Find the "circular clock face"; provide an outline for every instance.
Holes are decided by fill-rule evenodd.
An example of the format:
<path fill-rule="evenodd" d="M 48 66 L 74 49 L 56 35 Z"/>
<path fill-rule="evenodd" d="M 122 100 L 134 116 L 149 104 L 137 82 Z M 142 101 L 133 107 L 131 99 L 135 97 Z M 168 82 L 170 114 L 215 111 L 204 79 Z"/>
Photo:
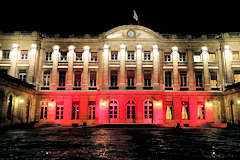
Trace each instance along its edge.
<path fill-rule="evenodd" d="M 130 38 L 134 37 L 135 34 L 134 31 L 130 30 L 127 32 L 128 37 L 132 37 Z"/>

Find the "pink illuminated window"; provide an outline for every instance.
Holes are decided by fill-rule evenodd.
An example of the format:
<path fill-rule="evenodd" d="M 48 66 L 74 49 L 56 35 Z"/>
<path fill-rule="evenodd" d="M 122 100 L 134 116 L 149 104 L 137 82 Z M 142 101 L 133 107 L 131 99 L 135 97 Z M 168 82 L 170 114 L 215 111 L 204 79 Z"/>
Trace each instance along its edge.
<path fill-rule="evenodd" d="M 147 119 L 152 119 L 153 117 L 153 108 L 152 101 L 150 100 L 145 100 L 144 103 L 144 118 Z"/>
<path fill-rule="evenodd" d="M 64 113 L 64 105 L 62 104 L 57 104 L 56 111 L 56 119 L 63 119 Z"/>
<path fill-rule="evenodd" d="M 47 101 L 42 101 L 41 104 L 41 108 L 40 119 L 47 119 L 47 108 L 48 104 Z"/>
<path fill-rule="evenodd" d="M 173 120 L 173 114 L 174 116 L 173 111 L 173 102 L 172 101 L 168 101 L 167 103 L 166 101 L 166 120 Z"/>
<path fill-rule="evenodd" d="M 80 106 L 78 101 L 74 102 L 73 101 L 72 108 L 72 120 L 77 119 L 81 118 L 80 117 L 79 112 L 80 114 Z"/>
<path fill-rule="evenodd" d="M 118 115 L 118 104 L 116 100 L 111 100 L 109 106 L 109 118 L 112 119 L 117 119 Z"/>
<path fill-rule="evenodd" d="M 202 119 L 205 120 L 205 108 L 203 104 L 199 103 L 198 106 L 198 119 Z"/>
<path fill-rule="evenodd" d="M 89 119 L 95 119 L 95 115 L 96 111 L 95 108 L 96 110 L 96 102 L 94 101 L 89 101 L 88 103 L 89 111 L 88 116 L 89 114 Z"/>
<path fill-rule="evenodd" d="M 135 108 L 136 110 L 136 106 L 134 101 L 133 100 L 129 100 L 127 104 L 127 119 L 135 119 L 136 115 Z"/>
<path fill-rule="evenodd" d="M 185 120 L 190 120 L 189 111 L 189 106 L 188 102 L 184 101 L 182 101 L 182 119 Z"/>

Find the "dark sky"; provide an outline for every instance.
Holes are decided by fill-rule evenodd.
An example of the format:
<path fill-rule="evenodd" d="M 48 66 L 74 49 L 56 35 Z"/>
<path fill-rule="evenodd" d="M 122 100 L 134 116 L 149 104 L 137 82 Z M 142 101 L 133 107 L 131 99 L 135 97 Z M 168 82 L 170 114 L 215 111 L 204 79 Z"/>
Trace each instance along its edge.
<path fill-rule="evenodd" d="M 209 3 L 212 1 L 200 1 L 198 2 L 194 0 L 189 2 L 171 1 L 151 1 L 149 0 L 133 2 L 127 1 L 106 1 L 100 0 L 95 2 L 90 0 L 68 1 L 60 1 L 55 2 L 48 0 L 49 1 L 10 2 L 6 5 L 1 7 L 0 12 L 1 16 L 0 25 L 0 30 L 5 31 L 29 31 L 36 30 L 44 33 L 77 34 L 93 34 L 98 35 L 120 25 L 137 24 L 133 18 L 133 9 L 135 9 L 140 20 L 140 24 L 157 32 L 164 33 L 202 34 L 207 33 L 215 33 L 240 31 L 240 9 L 239 5 L 229 1 Z"/>

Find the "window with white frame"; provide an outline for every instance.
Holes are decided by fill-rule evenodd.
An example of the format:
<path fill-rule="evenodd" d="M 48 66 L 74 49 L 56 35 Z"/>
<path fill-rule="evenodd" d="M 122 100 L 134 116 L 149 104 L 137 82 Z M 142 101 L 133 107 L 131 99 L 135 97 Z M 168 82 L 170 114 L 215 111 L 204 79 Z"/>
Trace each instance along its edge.
<path fill-rule="evenodd" d="M 118 60 L 118 51 L 112 51 L 111 54 L 111 60 L 114 61 Z"/>
<path fill-rule="evenodd" d="M 97 53 L 95 52 L 91 52 L 91 62 L 97 62 L 98 58 L 97 60 Z"/>
<path fill-rule="evenodd" d="M 186 60 L 186 53 L 184 52 L 180 52 L 179 55 L 179 61 L 181 62 L 185 62 Z"/>
<path fill-rule="evenodd" d="M 28 58 L 28 50 L 21 50 L 21 55 L 20 53 L 21 59 L 22 60 L 27 60 Z"/>
<path fill-rule="evenodd" d="M 131 61 L 135 60 L 135 55 L 134 51 L 128 51 L 127 54 L 127 58 L 130 62 Z"/>
<path fill-rule="evenodd" d="M 79 101 L 73 101 L 72 104 L 72 120 L 77 119 L 81 118 L 80 117 L 80 108 Z"/>
<path fill-rule="evenodd" d="M 135 113 L 136 106 L 134 101 L 133 100 L 129 100 L 127 104 L 127 119 L 135 119 L 136 117 L 136 111 Z"/>
<path fill-rule="evenodd" d="M 151 52 L 149 51 L 144 51 L 144 61 L 150 61 L 151 59 Z"/>
<path fill-rule="evenodd" d="M 40 105 L 41 103 L 41 108 L 40 119 L 47 119 L 47 112 L 48 102 L 46 101 L 41 101 Z"/>
<path fill-rule="evenodd" d="M 50 86 L 50 71 L 44 71 L 43 78 L 43 86 L 47 87 Z"/>
<path fill-rule="evenodd" d="M 165 53 L 164 54 L 164 61 L 167 62 L 171 62 L 171 53 L 167 53 L 169 52 Z"/>
<path fill-rule="evenodd" d="M 19 73 L 19 79 L 23 81 L 26 81 L 27 75 L 26 70 L 20 70 Z"/>
<path fill-rule="evenodd" d="M 10 51 L 11 50 L 3 50 L 2 55 L 2 59 L 4 60 L 8 60 L 9 59 Z"/>
<path fill-rule="evenodd" d="M 62 51 L 61 53 L 61 57 L 60 58 L 61 62 L 66 62 L 67 60 L 67 52 L 66 51 Z"/>
<path fill-rule="evenodd" d="M 88 118 L 91 119 L 95 119 L 96 118 L 95 114 L 96 116 L 96 101 L 88 101 L 88 109 L 89 107 Z"/>
<path fill-rule="evenodd" d="M 64 106 L 63 102 L 59 104 L 57 104 L 56 109 L 56 119 L 63 119 L 64 113 Z"/>
<path fill-rule="evenodd" d="M 81 62 L 82 60 L 82 52 L 76 52 L 76 60 L 77 62 Z"/>
<path fill-rule="evenodd" d="M 193 56 L 194 62 L 202 62 L 201 54 L 199 53 L 195 53 Z"/>
<path fill-rule="evenodd" d="M 47 61 L 51 61 L 52 59 L 51 55 L 52 57 L 52 52 L 47 51 L 46 53 L 45 51 L 45 60 Z"/>

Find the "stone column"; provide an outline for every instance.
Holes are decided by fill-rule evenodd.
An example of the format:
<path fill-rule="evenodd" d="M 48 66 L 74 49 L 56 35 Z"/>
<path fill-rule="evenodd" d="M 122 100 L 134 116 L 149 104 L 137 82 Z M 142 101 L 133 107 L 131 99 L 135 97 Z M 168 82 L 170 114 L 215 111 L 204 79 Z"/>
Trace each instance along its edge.
<path fill-rule="evenodd" d="M 159 77 L 160 89 L 160 90 L 164 90 L 165 86 L 164 85 L 164 78 L 163 63 L 163 54 L 164 56 L 163 50 L 158 50 L 160 51 L 159 54 L 159 72 L 158 70 L 159 74 L 158 72 Z"/>
<path fill-rule="evenodd" d="M 12 50 L 10 52 L 9 58 L 11 62 L 11 66 L 9 71 L 9 75 L 15 77 L 17 77 L 16 73 L 17 67 L 17 63 L 19 51 L 18 49 L 19 45 L 15 43 L 12 45 Z"/>
<path fill-rule="evenodd" d="M 125 70 L 125 62 L 126 50 L 126 46 L 125 44 L 121 44 L 120 47 L 120 68 L 119 83 L 119 88 L 123 88 L 121 89 L 125 88 L 126 82 L 126 78 L 125 80 L 126 75 Z"/>
<path fill-rule="evenodd" d="M 159 89 L 159 71 L 158 73 L 159 69 L 159 56 L 158 45 L 154 45 L 152 46 L 153 48 L 153 73 L 152 78 L 153 76 L 153 88 L 155 89 Z"/>
<path fill-rule="evenodd" d="M 37 60 L 35 64 L 36 68 L 37 66 L 36 71 L 36 78 L 35 76 L 36 80 L 36 88 L 38 91 L 43 84 L 42 82 L 43 80 L 43 75 L 42 71 L 43 71 L 42 67 L 44 59 L 45 53 L 43 48 L 41 46 L 39 52 L 37 56 Z M 50 85 L 51 87 L 51 82 Z"/>
<path fill-rule="evenodd" d="M 71 45 L 68 47 L 67 59 L 68 63 L 68 69 L 66 79 L 66 90 L 72 90 L 73 82 L 73 69 L 74 55 L 75 53 L 74 52 L 75 46 Z"/>
<path fill-rule="evenodd" d="M 36 66 L 37 68 L 36 63 L 37 50 L 37 46 L 36 44 L 32 44 L 31 49 L 29 53 L 29 68 L 27 78 L 27 82 L 32 83 L 34 83 L 35 79 L 34 78 L 36 74 L 35 71 Z"/>
<path fill-rule="evenodd" d="M 219 75 L 218 79 L 219 87 L 222 89 L 220 90 L 224 90 L 224 78 L 223 63 L 224 65 L 223 61 L 221 51 L 219 48 L 217 51 L 218 63 L 218 68 L 219 68 L 218 72 L 219 70 L 218 75 Z"/>
<path fill-rule="evenodd" d="M 136 74 L 137 72 L 136 77 L 136 87 L 139 88 L 143 87 L 143 85 L 142 81 L 143 83 L 142 76 L 143 78 L 142 73 L 143 75 L 142 70 L 142 44 L 141 46 L 140 44 L 135 47 L 137 48 L 136 55 Z"/>
<path fill-rule="evenodd" d="M 189 49 L 188 48 L 187 53 L 188 59 L 187 57 L 188 63 L 188 71 L 187 75 L 188 73 L 188 78 L 189 90 L 193 90 L 197 89 L 195 87 L 194 77 L 193 62 L 193 56 L 192 51 L 193 50 Z"/>
<path fill-rule="evenodd" d="M 178 47 L 175 46 L 173 47 L 172 48 L 173 65 L 173 88 L 174 90 L 178 90 L 180 89 L 179 80 L 178 64 L 178 56 L 179 58 L 178 51 Z"/>
<path fill-rule="evenodd" d="M 89 82 L 88 77 L 88 64 L 90 52 L 90 48 L 89 46 L 85 46 L 83 47 L 84 51 L 82 55 L 83 63 L 82 81 L 81 82 L 82 84 L 81 85 L 83 90 L 88 90 L 88 80 Z"/>
<path fill-rule="evenodd" d="M 233 75 L 232 70 L 232 53 L 230 49 L 230 46 L 228 45 L 224 45 L 224 51 L 225 61 L 225 65 L 226 81 L 226 85 L 231 85 L 233 82 L 233 78 L 232 73 Z"/>
<path fill-rule="evenodd" d="M 53 61 L 52 64 L 51 80 L 51 82 L 50 89 L 52 90 L 56 90 L 57 88 L 58 81 L 57 83 L 58 77 L 58 66 L 59 54 L 60 54 L 59 52 L 60 46 L 56 45 L 53 46 L 52 61 Z"/>
<path fill-rule="evenodd" d="M 109 86 L 109 81 L 108 68 L 109 68 L 108 64 L 109 56 L 109 45 L 105 44 L 104 47 L 103 55 L 102 59 L 103 65 L 102 63 L 103 67 L 103 86 L 104 88 L 108 88 Z"/>
<path fill-rule="evenodd" d="M 210 75 L 209 77 L 210 72 L 209 74 L 208 63 L 208 59 L 209 55 L 208 52 L 208 48 L 205 46 L 203 46 L 202 49 L 203 65 L 203 69 L 204 75 L 203 73 L 204 77 L 204 90 L 210 90 L 210 77 L 209 79 Z"/>

